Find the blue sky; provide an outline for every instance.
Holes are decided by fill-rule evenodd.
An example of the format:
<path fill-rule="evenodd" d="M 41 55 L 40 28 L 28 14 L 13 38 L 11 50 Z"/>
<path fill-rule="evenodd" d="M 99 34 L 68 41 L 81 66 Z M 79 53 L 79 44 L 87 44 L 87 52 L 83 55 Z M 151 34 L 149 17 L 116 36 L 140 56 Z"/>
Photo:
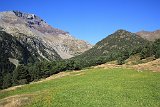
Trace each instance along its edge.
<path fill-rule="evenodd" d="M 48 23 L 54 27 L 70 32 L 70 34 L 74 36 L 79 39 L 85 40 L 93 44 L 104 38 L 108 35 L 114 32 L 119 29 L 124 29 L 133 32 L 135 32 L 143 30 L 151 31 L 155 30 L 160 29 L 160 0 L 1 0 L 0 5 L 0 11 L 17 10 L 24 12 L 31 13 L 33 13 L 39 16 L 43 19 Z"/>

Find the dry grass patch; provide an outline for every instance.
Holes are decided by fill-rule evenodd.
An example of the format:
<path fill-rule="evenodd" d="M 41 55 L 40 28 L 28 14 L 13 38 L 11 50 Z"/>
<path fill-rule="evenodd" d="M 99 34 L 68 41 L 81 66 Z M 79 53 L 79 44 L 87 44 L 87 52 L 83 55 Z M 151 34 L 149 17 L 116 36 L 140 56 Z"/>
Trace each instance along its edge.
<path fill-rule="evenodd" d="M 147 70 L 155 72 L 160 72 L 160 59 L 156 59 L 156 60 L 145 63 L 131 66 L 133 68 L 137 70 Z"/>
<path fill-rule="evenodd" d="M 117 68 L 128 68 L 135 69 L 140 72 L 144 70 L 146 70 L 156 72 L 160 72 L 160 59 L 158 59 L 145 63 L 134 65 L 131 64 L 131 65 L 127 63 L 128 64 L 119 65 L 111 63 L 107 63 L 93 67 L 96 68 L 102 68 L 106 69 Z"/>
<path fill-rule="evenodd" d="M 32 98 L 33 94 L 26 94 L 22 95 L 17 95 L 8 97 L 1 100 L 0 101 L 0 107 L 22 107 L 20 106 L 25 105 L 28 104 L 31 100 L 31 96 Z"/>

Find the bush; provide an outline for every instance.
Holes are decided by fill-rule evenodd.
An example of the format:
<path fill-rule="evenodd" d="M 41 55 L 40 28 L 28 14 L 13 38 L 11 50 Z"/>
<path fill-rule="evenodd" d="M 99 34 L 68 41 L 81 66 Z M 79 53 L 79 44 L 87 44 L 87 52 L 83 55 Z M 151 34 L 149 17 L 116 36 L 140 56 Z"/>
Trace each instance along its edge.
<path fill-rule="evenodd" d="M 155 58 L 160 58 L 160 39 L 156 39 L 158 40 L 155 40 L 153 49 L 154 49 Z"/>
<path fill-rule="evenodd" d="M 117 60 L 117 64 L 120 65 L 124 64 L 124 59 L 121 57 L 120 56 Z"/>
<path fill-rule="evenodd" d="M 3 87 L 1 88 L 7 88 L 11 86 L 12 86 L 12 77 L 10 73 L 9 73 L 5 75 L 3 79 Z"/>
<path fill-rule="evenodd" d="M 13 84 L 16 84 L 14 85 L 19 84 L 29 83 L 31 78 L 30 77 L 27 67 L 23 65 L 20 65 L 14 70 L 13 75 Z M 25 81 L 25 82 L 24 83 L 24 81 Z"/>

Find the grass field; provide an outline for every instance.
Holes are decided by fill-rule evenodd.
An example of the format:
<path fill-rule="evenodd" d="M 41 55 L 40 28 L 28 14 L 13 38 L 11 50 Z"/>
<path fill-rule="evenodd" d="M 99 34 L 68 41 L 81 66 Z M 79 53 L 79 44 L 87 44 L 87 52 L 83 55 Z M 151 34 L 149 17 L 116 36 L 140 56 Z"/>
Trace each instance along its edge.
<path fill-rule="evenodd" d="M 6 91 L 1 91 L 0 94 L 1 104 L 9 103 L 3 99 L 6 98 L 10 98 L 10 96 L 14 96 L 20 100 L 17 100 L 22 102 L 19 105 L 24 104 L 28 107 L 160 107 L 160 73 L 156 72 L 151 72 L 147 71 L 139 72 L 135 70 L 119 68 L 112 69 L 96 68 L 78 72 L 73 72 L 68 75 L 64 77 L 59 78 L 38 83 L 31 84 L 18 88 L 14 90 Z M 21 101 L 21 97 L 28 99 L 23 101 Z M 15 95 L 20 95 L 16 97 Z"/>

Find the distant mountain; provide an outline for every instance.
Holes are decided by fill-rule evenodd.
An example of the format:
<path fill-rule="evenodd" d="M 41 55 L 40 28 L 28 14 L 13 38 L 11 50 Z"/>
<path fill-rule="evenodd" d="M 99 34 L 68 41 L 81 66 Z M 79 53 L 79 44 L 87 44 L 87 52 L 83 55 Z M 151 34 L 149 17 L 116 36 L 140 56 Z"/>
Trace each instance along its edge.
<path fill-rule="evenodd" d="M 135 33 L 145 39 L 149 40 L 150 41 L 155 41 L 156 39 L 160 39 L 160 30 L 157 30 L 152 32 L 146 31 L 142 31 Z"/>
<path fill-rule="evenodd" d="M 78 55 L 91 48 L 93 46 L 88 43 L 84 41 L 76 39 L 67 32 L 54 28 L 45 22 L 44 20 L 33 14 L 24 13 L 19 11 L 8 11 L 6 12 L 0 12 L 0 30 L 4 31 L 9 34 L 10 34 L 18 40 L 23 46 L 27 46 L 26 47 L 30 53 L 36 53 L 37 57 L 38 55 L 39 61 L 42 58 L 48 60 L 66 59 L 72 57 L 76 55 Z M 41 58 L 39 58 L 40 55 Z"/>
<path fill-rule="evenodd" d="M 128 51 L 137 47 L 142 46 L 146 43 L 148 42 L 148 41 L 133 33 L 123 30 L 119 30 L 114 33 L 108 36 L 102 40 L 100 41 L 93 47 L 89 50 L 80 55 L 80 56 L 74 58 L 85 58 L 89 59 L 96 58 L 103 56 L 111 55 L 113 56 L 119 53 L 120 52 L 124 51 Z"/>

